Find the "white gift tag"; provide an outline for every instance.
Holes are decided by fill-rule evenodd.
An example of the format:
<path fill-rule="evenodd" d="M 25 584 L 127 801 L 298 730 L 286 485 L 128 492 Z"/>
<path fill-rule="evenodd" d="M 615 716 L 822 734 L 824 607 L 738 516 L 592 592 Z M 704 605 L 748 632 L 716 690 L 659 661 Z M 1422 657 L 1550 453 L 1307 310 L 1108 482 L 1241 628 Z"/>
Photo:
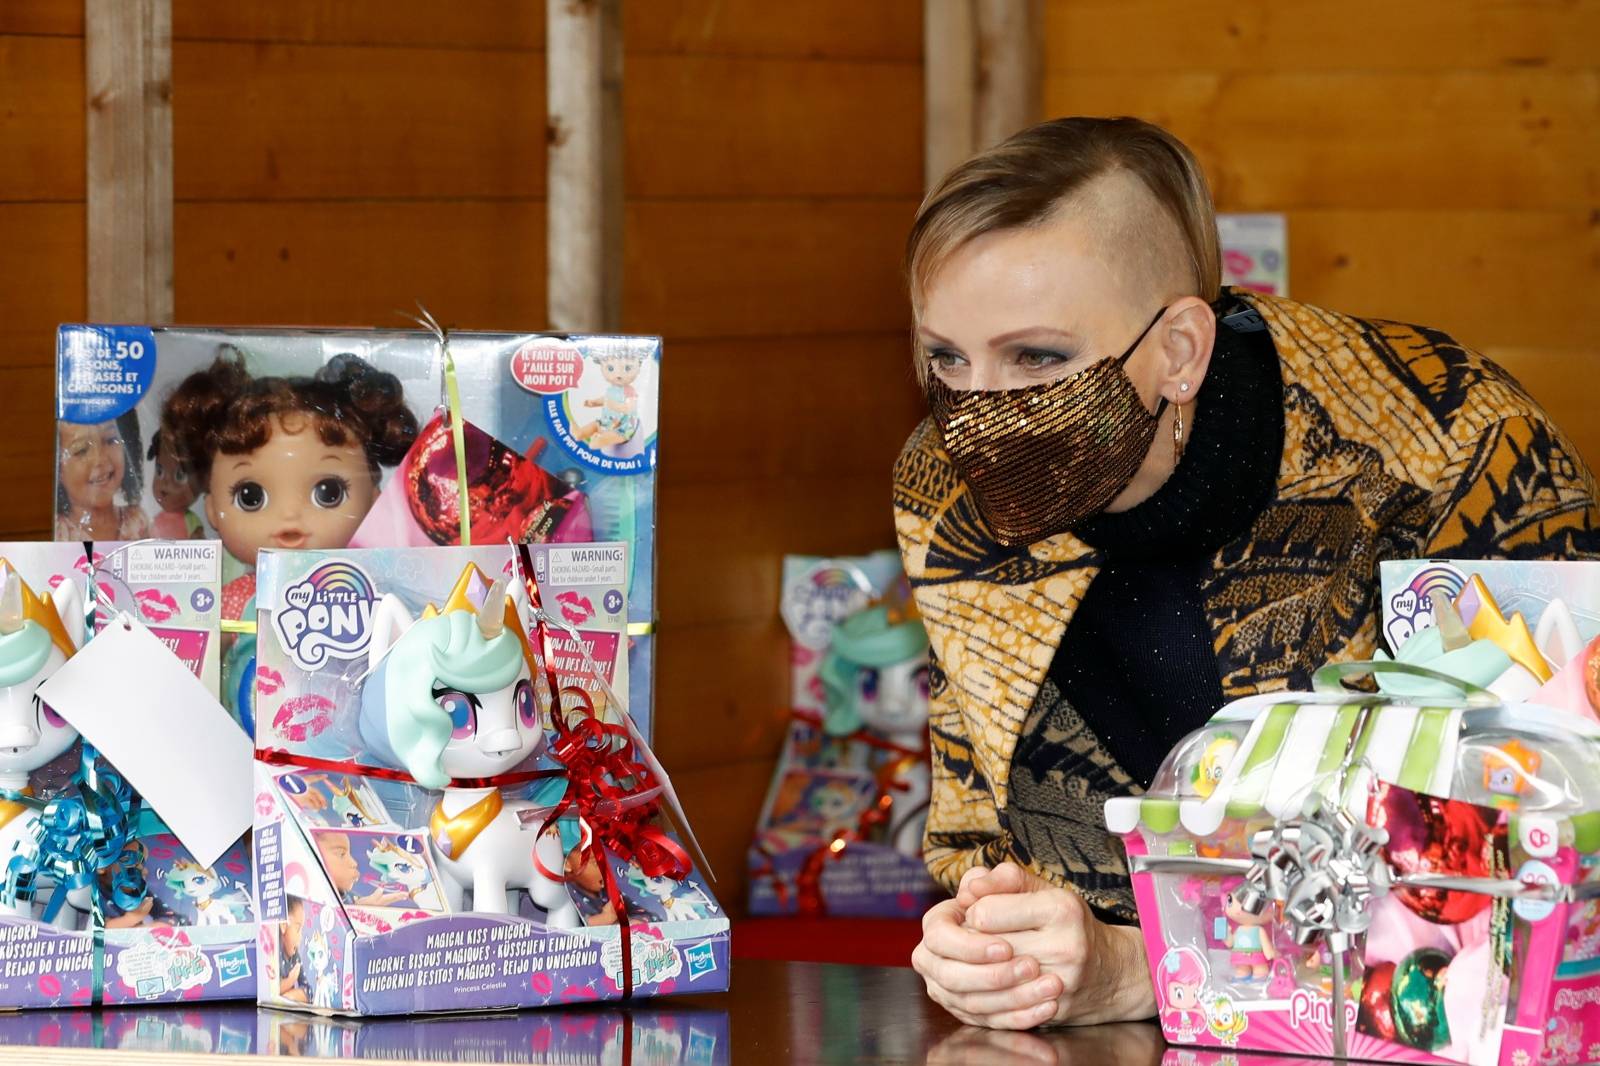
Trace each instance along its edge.
<path fill-rule="evenodd" d="M 94 745 L 171 829 L 200 865 L 210 867 L 252 824 L 253 751 L 251 743 L 211 692 L 160 640 L 126 614 L 119 614 L 38 689 L 38 696 Z"/>

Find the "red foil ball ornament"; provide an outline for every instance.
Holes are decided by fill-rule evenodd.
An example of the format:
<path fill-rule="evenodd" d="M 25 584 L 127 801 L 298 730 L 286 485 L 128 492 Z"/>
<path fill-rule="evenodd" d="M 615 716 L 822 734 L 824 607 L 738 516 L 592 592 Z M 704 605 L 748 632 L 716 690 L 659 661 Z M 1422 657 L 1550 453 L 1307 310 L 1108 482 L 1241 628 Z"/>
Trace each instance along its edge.
<path fill-rule="evenodd" d="M 535 463 L 468 423 L 463 426 L 467 473 L 467 493 L 474 543 L 535 542 L 546 540 L 568 505 L 561 499 L 568 491 L 565 484 Z M 443 418 L 436 418 L 423 428 L 411 452 L 405 474 L 405 492 L 411 515 L 428 538 L 441 546 L 460 544 L 460 505 L 453 437 Z"/>
<path fill-rule="evenodd" d="M 1496 877 L 1493 859 L 1497 842 L 1501 840 L 1497 814 L 1464 802 L 1450 801 L 1402 789 L 1384 788 L 1374 802 L 1375 825 L 1388 831 L 1390 840 L 1384 851 L 1387 860 L 1401 874 L 1441 874 L 1477 878 Z M 1401 888 L 1396 893 L 1403 903 L 1420 917 L 1436 924 L 1460 924 L 1489 908 L 1494 900 L 1487 894 L 1456 890 Z"/>
<path fill-rule="evenodd" d="M 1393 1012 L 1392 985 L 1395 967 L 1393 963 L 1386 962 L 1369 969 L 1363 979 L 1356 1025 L 1357 1030 L 1364 1034 L 1388 1041 L 1396 1041 L 1397 1031 Z"/>

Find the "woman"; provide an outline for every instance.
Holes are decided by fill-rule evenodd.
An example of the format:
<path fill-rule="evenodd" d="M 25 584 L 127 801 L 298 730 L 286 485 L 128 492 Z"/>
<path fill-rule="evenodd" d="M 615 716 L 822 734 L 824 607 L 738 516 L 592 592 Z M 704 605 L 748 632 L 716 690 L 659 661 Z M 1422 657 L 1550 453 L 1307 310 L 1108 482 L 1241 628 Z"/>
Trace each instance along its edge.
<path fill-rule="evenodd" d="M 957 895 L 929 911 L 913 961 L 935 999 L 968 1023 L 1004 1028 L 1149 1017 L 1155 1006 L 1120 846 L 1103 831 L 1104 800 L 1147 785 L 1171 745 L 1229 700 L 1261 690 L 1309 687 L 1311 671 L 1328 660 L 1369 659 L 1376 648 L 1378 560 L 1424 556 L 1558 558 L 1600 555 L 1594 480 L 1570 443 L 1505 372 L 1436 330 L 1356 319 L 1283 299 L 1222 290 L 1213 203 L 1193 154 L 1164 130 L 1133 119 L 1064 119 L 1036 126 L 955 169 L 924 200 L 907 245 L 919 369 L 932 415 L 912 436 L 896 466 L 895 507 L 901 549 L 931 641 L 933 795 L 925 851 L 930 870 Z"/>

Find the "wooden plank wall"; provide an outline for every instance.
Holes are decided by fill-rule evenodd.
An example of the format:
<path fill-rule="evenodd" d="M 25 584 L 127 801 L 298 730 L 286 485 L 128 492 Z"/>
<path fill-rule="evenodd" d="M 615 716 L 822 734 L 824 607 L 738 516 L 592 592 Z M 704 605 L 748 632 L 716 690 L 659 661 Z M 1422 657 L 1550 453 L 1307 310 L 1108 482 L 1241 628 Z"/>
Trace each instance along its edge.
<path fill-rule="evenodd" d="M 1442 327 L 1510 368 L 1575 440 L 1591 466 L 1600 466 L 1600 419 L 1593 410 L 1600 372 L 1600 34 L 1600 5 L 1592 1 L 1508 3 L 1491 0 L 1348 0 L 1340 4 L 1286 4 L 1275 0 L 1050 0 L 1046 16 L 1046 110 L 1048 114 L 1136 114 L 1171 128 L 1201 156 L 1222 210 L 1288 213 L 1292 296 L 1332 308 Z"/>
<path fill-rule="evenodd" d="M 817 0 L 802 19 L 762 0 L 679 0 L 625 4 L 625 328 L 666 336 L 660 514 L 658 750 L 678 785 L 732 905 L 743 897 L 742 856 L 783 730 L 788 647 L 775 611 L 781 554 L 857 552 L 892 545 L 888 466 L 921 409 L 910 379 L 898 254 L 921 187 L 921 4 L 915 0 Z M 176 318 L 186 323 L 394 325 L 417 298 L 453 327 L 535 329 L 544 327 L 544 10 L 518 0 L 277 1 L 265 5 L 173 0 Z M 5 0 L 0 22 L 0 406 L 18 436 L 0 454 L 0 538 L 49 535 L 53 328 L 85 314 L 82 0 Z"/>

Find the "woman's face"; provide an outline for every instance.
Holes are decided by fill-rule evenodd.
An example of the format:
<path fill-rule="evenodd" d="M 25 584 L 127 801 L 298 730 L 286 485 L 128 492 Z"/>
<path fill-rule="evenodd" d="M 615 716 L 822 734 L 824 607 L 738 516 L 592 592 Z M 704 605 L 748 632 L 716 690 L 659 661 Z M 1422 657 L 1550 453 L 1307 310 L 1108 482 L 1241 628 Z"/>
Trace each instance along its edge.
<path fill-rule="evenodd" d="M 354 445 L 324 445 L 309 418 L 274 421 L 274 433 L 260 449 L 245 455 L 217 454 L 211 468 L 205 507 L 207 516 L 229 553 L 242 562 L 253 565 L 260 548 L 308 549 L 345 547 L 375 501 L 377 490 L 364 449 Z"/>
<path fill-rule="evenodd" d="M 114 421 L 95 425 L 77 425 L 58 422 L 58 443 L 60 451 L 60 479 L 69 501 L 77 510 L 92 511 L 114 506 L 125 476 L 127 458 L 124 444 Z"/>
<path fill-rule="evenodd" d="M 1016 389 L 1051 381 L 1122 353 L 1160 308 L 1156 299 L 1134 305 L 1129 286 L 1119 280 L 1088 223 L 1079 215 L 1068 213 L 1032 228 L 996 231 L 979 236 L 953 252 L 928 281 L 920 302 L 917 333 L 928 358 L 928 371 L 954 390 Z M 1156 407 L 1163 368 L 1156 356 L 1159 349 L 1159 323 L 1129 359 L 1125 366 L 1148 410 Z"/>

